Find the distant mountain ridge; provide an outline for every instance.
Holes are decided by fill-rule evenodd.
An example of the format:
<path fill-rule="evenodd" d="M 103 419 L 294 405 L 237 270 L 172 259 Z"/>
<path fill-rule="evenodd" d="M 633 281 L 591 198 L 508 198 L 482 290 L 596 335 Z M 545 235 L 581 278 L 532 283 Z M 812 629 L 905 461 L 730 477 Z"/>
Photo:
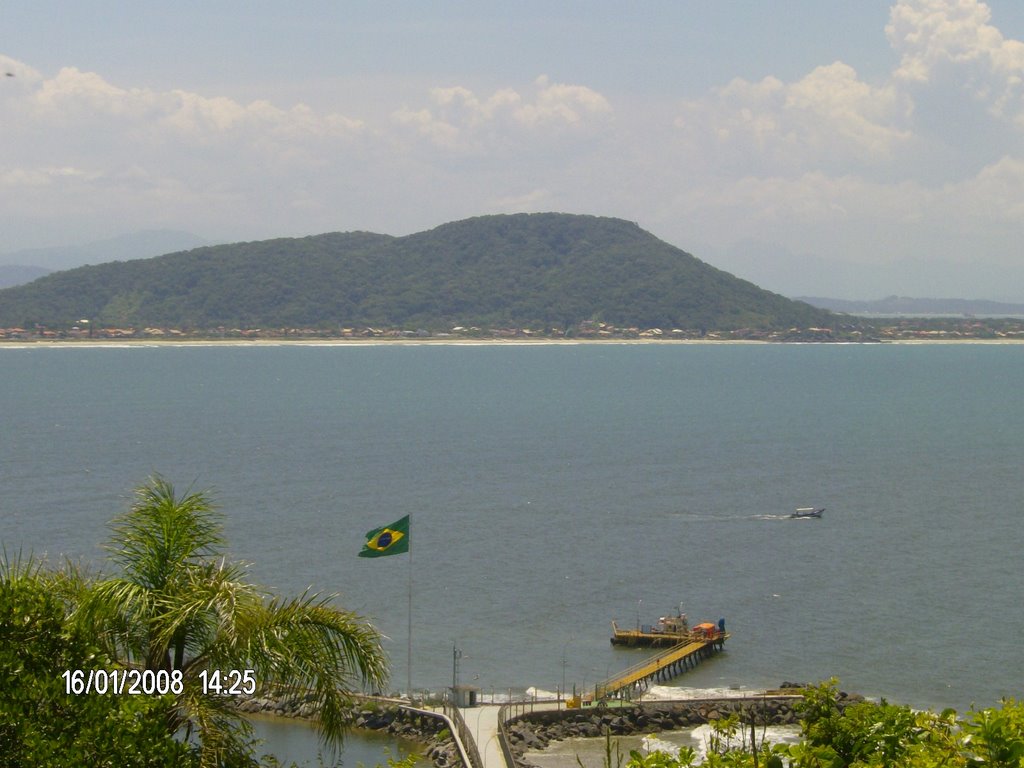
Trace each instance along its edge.
<path fill-rule="evenodd" d="M 45 275 L 49 274 L 50 270 L 40 267 L 14 264 L 9 265 L 0 265 L 0 288 L 5 288 L 28 283 Z"/>
<path fill-rule="evenodd" d="M 799 297 L 795 299 L 832 312 L 860 315 L 893 316 L 903 315 L 912 316 L 961 315 L 1007 316 L 1024 316 L 1024 304 L 981 300 L 942 298 L 912 298 L 892 295 L 879 300 L 861 301 L 814 297 Z"/>
<path fill-rule="evenodd" d="M 29 267 L 41 268 L 46 272 L 69 269 L 84 265 L 151 257 L 211 244 L 207 240 L 188 232 L 165 229 L 152 229 L 123 235 L 79 245 L 25 249 L 0 254 L 0 269 L 4 269 L 4 265 L 25 265 Z"/>
<path fill-rule="evenodd" d="M 218 328 L 375 326 L 433 330 L 471 324 L 490 327 L 569 328 L 590 320 L 644 328 L 714 329 L 811 327 L 830 323 L 831 313 L 763 290 L 707 264 L 626 221 L 602 217 L 547 213 L 485 216 L 452 223 L 404 237 L 354 232 L 206 247 L 147 259 L 101 264 L 46 275 L 33 283 L 0 291 L 0 327 L 67 327 L 83 318 L 96 325 L 201 329 Z"/>

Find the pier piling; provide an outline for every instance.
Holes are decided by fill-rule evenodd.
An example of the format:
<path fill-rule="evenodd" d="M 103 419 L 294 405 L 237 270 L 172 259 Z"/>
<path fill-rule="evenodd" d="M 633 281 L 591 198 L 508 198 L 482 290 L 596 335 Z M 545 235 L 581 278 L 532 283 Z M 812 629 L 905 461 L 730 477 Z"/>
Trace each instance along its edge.
<path fill-rule="evenodd" d="M 728 635 L 722 633 L 710 638 L 686 641 L 658 653 L 623 671 L 614 677 L 600 683 L 595 688 L 591 701 L 598 701 L 611 698 L 629 698 L 633 692 L 646 690 L 651 681 L 663 682 L 673 679 L 688 669 L 695 667 L 702 658 L 707 658 L 715 652 L 721 650 Z"/>

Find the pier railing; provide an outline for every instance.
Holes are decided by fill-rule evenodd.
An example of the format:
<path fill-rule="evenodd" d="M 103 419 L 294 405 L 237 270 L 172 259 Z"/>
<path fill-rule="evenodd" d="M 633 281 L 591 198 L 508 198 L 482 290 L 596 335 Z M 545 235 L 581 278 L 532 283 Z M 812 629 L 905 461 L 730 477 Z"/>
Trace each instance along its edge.
<path fill-rule="evenodd" d="M 597 701 L 617 694 L 621 691 L 630 691 L 633 687 L 650 679 L 665 676 L 673 677 L 680 672 L 688 665 L 695 665 L 699 659 L 724 643 L 729 634 L 719 632 L 704 638 L 688 640 L 654 654 L 609 678 L 596 684 L 592 698 Z"/>
<path fill-rule="evenodd" d="M 444 712 L 455 726 L 459 739 L 462 743 L 471 768 L 484 768 L 484 766 L 477 743 L 466 723 L 458 707 L 449 701 L 445 701 L 443 706 Z"/>
<path fill-rule="evenodd" d="M 507 731 L 506 723 L 516 715 L 510 713 L 510 706 L 508 704 L 500 706 L 498 714 L 497 731 L 497 738 L 503 757 L 506 768 L 517 768 L 518 763 L 510 747 Z"/>
<path fill-rule="evenodd" d="M 498 710 L 497 727 L 497 737 L 506 768 L 518 768 L 521 764 L 511 748 L 507 727 L 510 722 L 518 717 L 538 711 L 550 709 L 550 702 L 540 702 L 535 698 L 516 701 L 511 701 L 502 705 Z M 558 709 L 564 711 L 560 705 Z"/>
<path fill-rule="evenodd" d="M 499 722 L 505 722 L 525 714 L 533 712 L 540 709 L 549 709 L 551 702 L 535 699 L 537 698 L 526 698 L 520 700 L 510 701 L 502 705 L 499 711 Z"/>

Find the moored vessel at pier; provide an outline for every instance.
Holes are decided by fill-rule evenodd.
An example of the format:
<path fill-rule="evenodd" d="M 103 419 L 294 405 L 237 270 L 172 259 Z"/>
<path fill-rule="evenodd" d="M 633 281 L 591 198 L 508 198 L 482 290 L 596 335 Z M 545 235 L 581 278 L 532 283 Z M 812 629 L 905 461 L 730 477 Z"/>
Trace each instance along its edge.
<path fill-rule="evenodd" d="M 717 625 L 709 623 L 703 623 L 691 628 L 686 615 L 681 607 L 676 615 L 660 617 L 657 623 L 646 625 L 639 624 L 639 618 L 635 629 L 623 629 L 613 619 L 612 624 L 613 633 L 610 639 L 612 644 L 633 647 L 649 647 L 674 646 L 682 643 L 700 640 L 724 640 L 726 636 L 724 619 L 720 619 Z"/>

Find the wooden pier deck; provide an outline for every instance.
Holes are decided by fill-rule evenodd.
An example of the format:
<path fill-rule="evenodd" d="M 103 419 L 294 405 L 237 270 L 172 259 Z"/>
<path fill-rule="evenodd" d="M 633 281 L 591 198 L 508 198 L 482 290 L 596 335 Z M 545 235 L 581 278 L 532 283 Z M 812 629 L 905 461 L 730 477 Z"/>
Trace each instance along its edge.
<path fill-rule="evenodd" d="M 695 666 L 701 659 L 709 656 L 717 650 L 721 650 L 729 633 L 715 633 L 714 636 L 684 642 L 666 649 L 623 671 L 614 677 L 600 683 L 595 688 L 592 701 L 599 701 L 604 699 L 627 696 L 637 690 L 645 690 L 652 681 L 667 681 L 679 675 L 687 669 Z"/>

